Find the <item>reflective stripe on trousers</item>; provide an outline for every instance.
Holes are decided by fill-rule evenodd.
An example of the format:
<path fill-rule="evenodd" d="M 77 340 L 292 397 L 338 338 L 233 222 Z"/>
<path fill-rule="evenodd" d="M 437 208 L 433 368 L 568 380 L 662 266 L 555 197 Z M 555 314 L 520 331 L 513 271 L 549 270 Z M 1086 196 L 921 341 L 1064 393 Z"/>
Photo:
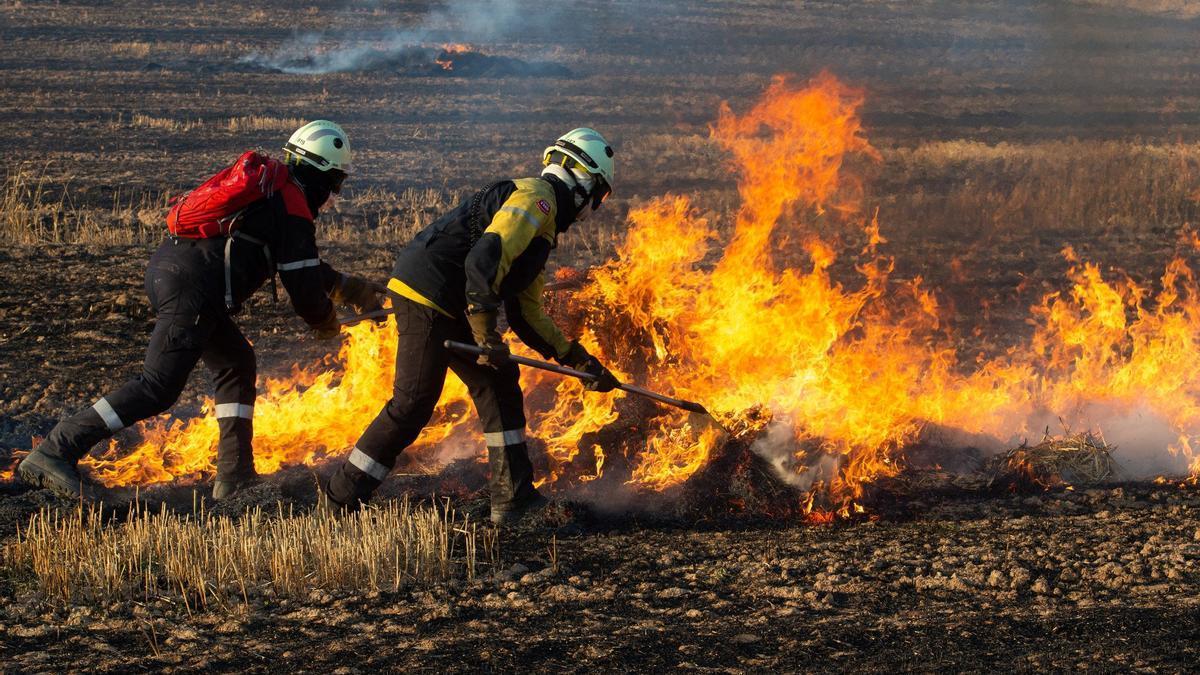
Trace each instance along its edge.
<path fill-rule="evenodd" d="M 387 476 L 390 471 L 390 468 L 374 459 L 369 456 L 355 446 L 347 461 L 352 465 L 373 478 L 379 481 L 383 481 Z"/>
<path fill-rule="evenodd" d="M 515 429 L 498 432 L 484 432 L 485 444 L 489 447 L 505 447 L 520 444 L 526 442 L 526 434 L 524 428 Z"/>
<path fill-rule="evenodd" d="M 240 403 L 220 403 L 215 406 L 215 416 L 218 418 L 227 418 L 236 417 L 246 419 L 253 419 L 253 414 L 254 406 Z"/>
<path fill-rule="evenodd" d="M 114 433 L 121 430 L 126 426 L 121 419 L 112 406 L 105 398 L 101 398 L 93 405 L 93 409 L 97 412 L 104 422 L 109 430 Z"/>

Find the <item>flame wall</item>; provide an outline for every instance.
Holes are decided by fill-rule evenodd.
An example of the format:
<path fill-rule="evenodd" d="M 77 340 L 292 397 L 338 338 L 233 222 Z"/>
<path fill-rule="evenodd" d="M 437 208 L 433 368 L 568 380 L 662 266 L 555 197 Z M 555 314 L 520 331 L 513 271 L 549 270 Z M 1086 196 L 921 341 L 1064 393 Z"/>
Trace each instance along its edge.
<path fill-rule="evenodd" d="M 757 425 L 771 419 L 774 462 L 803 486 L 818 485 L 833 504 L 848 510 L 868 482 L 901 469 L 903 449 L 930 423 L 1006 439 L 1054 417 L 1076 428 L 1104 426 L 1096 411 L 1151 415 L 1171 431 L 1171 449 L 1190 459 L 1200 431 L 1200 330 L 1195 275 L 1181 259 L 1169 263 L 1157 295 L 1124 278 L 1110 280 L 1071 253 L 1070 291 L 1049 295 L 1031 311 L 1036 332 L 1024 346 L 992 359 L 961 361 L 944 327 L 937 296 L 920 281 L 891 282 L 892 261 L 875 251 L 884 238 L 845 162 L 878 160 L 858 120 L 864 94 L 825 73 L 804 85 L 780 78 L 742 115 L 723 105 L 711 133 L 736 168 L 741 205 L 725 231 L 698 214 L 685 196 L 667 195 L 634 208 L 617 259 L 593 271 L 571 305 L 582 317 L 584 343 L 624 376 L 674 396 L 702 401 L 730 424 Z M 265 382 L 255 410 L 256 464 L 267 474 L 289 464 L 309 464 L 346 452 L 390 395 L 394 343 L 391 325 L 352 327 L 336 359 Z M 620 394 L 585 395 L 577 382 L 524 372 L 532 433 L 545 443 L 550 470 L 543 482 L 559 490 L 602 474 L 608 449 L 594 439 L 621 417 Z M 207 415 L 191 421 L 151 420 L 141 426 L 143 440 L 130 448 L 117 443 L 86 462 L 106 486 L 202 479 L 212 473 L 216 442 L 216 421 Z M 701 468 L 722 439 L 710 429 L 692 428 L 684 414 L 665 411 L 639 426 L 627 482 L 654 491 L 681 483 Z M 431 472 L 444 462 L 438 448 L 467 443 L 483 449 L 463 386 L 451 376 L 435 419 L 407 456 Z M 830 276 L 835 249 L 817 233 L 828 228 L 863 228 L 869 242 L 856 265 L 861 281 L 845 288 Z"/>

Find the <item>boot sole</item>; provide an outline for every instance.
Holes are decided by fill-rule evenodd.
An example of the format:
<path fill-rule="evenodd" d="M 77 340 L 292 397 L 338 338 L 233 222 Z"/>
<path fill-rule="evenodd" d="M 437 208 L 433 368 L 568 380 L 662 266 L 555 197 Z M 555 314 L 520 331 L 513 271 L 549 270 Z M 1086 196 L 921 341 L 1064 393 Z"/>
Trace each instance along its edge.
<path fill-rule="evenodd" d="M 27 484 L 36 488 L 47 489 L 59 496 L 74 500 L 78 499 L 93 500 L 96 496 L 84 485 L 73 485 L 63 480 L 49 471 L 39 466 L 26 466 L 26 462 L 22 462 L 17 471 L 20 478 Z"/>

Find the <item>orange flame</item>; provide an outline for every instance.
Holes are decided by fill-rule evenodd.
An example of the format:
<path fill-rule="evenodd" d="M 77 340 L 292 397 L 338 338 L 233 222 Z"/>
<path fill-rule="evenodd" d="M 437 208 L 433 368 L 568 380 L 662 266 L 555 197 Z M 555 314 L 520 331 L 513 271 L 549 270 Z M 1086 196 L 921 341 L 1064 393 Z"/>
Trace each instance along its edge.
<path fill-rule="evenodd" d="M 616 259 L 593 271 L 573 299 L 585 345 L 627 379 L 681 398 L 703 401 L 730 428 L 762 430 L 751 447 L 804 495 L 798 500 L 813 523 L 864 512 L 859 500 L 867 483 L 902 470 L 904 450 L 929 423 L 1009 440 L 1056 418 L 1073 427 L 1104 426 L 1106 413 L 1150 414 L 1177 438 L 1171 447 L 1200 471 L 1194 452 L 1200 434 L 1200 293 L 1193 272 L 1181 259 L 1170 262 L 1156 296 L 1125 277 L 1112 281 L 1068 250 L 1070 292 L 1048 296 L 1033 310 L 1034 334 L 1026 345 L 999 356 L 961 361 L 939 315 L 945 309 L 919 279 L 898 284 L 889 279 L 894 265 L 875 248 L 886 241 L 847 162 L 878 161 L 879 155 L 866 139 L 858 115 L 865 94 L 823 73 L 804 86 L 777 77 L 759 102 L 740 115 L 725 104 L 712 130 L 713 140 L 733 158 L 741 202 L 732 223 L 711 223 L 684 196 L 667 195 L 634 208 Z M 621 467 L 621 478 L 636 487 L 658 491 L 681 483 L 702 469 L 721 448 L 722 435 L 673 411 L 659 411 L 617 449 L 595 440 L 621 419 L 621 394 L 585 395 L 578 383 L 527 370 L 522 374 L 532 432 L 544 442 L 550 469 L 542 484 L 563 491 Z M 264 473 L 345 453 L 390 395 L 394 334 L 390 327 L 363 324 L 351 329 L 337 357 L 265 383 L 255 409 L 255 464 Z M 142 441 L 130 448 L 115 442 L 87 463 L 105 485 L 149 484 L 211 476 L 216 444 L 216 421 L 207 416 L 189 421 L 151 420 L 141 426 Z M 451 376 L 433 422 L 403 460 L 425 471 L 436 471 L 457 447 L 478 455 L 483 451 L 464 386 Z M 820 233 L 861 227 L 868 242 L 856 267 L 861 280 L 847 288 L 830 277 L 837 253 Z"/>
<path fill-rule="evenodd" d="M 436 64 L 442 67 L 443 70 L 450 71 L 454 70 L 453 55 L 471 52 L 475 50 L 468 44 L 454 43 L 449 44 L 444 44 L 441 51 L 435 60 Z"/>

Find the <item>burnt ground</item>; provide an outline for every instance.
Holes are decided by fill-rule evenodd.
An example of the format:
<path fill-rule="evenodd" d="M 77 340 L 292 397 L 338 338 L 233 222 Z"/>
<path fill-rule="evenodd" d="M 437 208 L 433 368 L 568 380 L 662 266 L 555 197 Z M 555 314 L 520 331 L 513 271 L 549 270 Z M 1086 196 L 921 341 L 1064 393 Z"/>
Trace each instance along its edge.
<path fill-rule="evenodd" d="M 1200 494 L 1192 488 L 1138 483 L 1024 496 L 968 489 L 883 495 L 875 521 L 820 527 L 746 516 L 705 518 L 597 512 L 579 506 L 567 527 L 542 523 L 502 535 L 500 568 L 484 580 L 403 593 L 315 593 L 305 601 L 252 596 L 249 607 L 192 614 L 174 604 L 53 607 L 42 601 L 27 578 L 0 576 L 0 656 L 17 671 L 57 670 L 64 662 L 87 671 L 182 669 L 363 672 L 380 667 L 449 670 L 848 670 L 1183 670 L 1200 657 Z M 73 247 L 20 247 L 0 252 L 0 283 L 14 291 L 3 299 L 4 353 L 24 356 L 1 361 L 3 448 L 25 448 L 63 413 L 78 408 L 134 373 L 151 322 L 139 284 L 147 247 Z M 892 244 L 901 271 L 932 277 L 949 301 L 998 309 L 972 315 L 983 336 L 964 348 L 996 349 L 1026 330 L 1024 305 L 1062 275 L 1054 238 L 1032 237 L 1002 249 Z M 316 362 L 331 346 L 311 341 L 299 320 L 261 291 L 242 323 L 259 353 L 262 373 L 285 372 L 291 362 Z M 283 472 L 222 511 L 229 514 L 282 501 L 304 511 L 313 505 L 312 482 L 303 468 Z M 0 537 L 8 538 L 39 507 L 73 508 L 43 492 L 0 483 Z M 322 252 L 329 260 L 383 276 L 390 262 L 385 249 L 333 243 Z M 194 488 L 178 486 L 142 492 L 146 504 L 188 511 Z M 382 493 L 429 495 L 439 490 L 437 481 L 393 478 Z M 1146 276 L 1174 241 L 1165 234 L 1143 241 Z M 944 268 L 940 250 L 955 251 L 976 273 L 958 283 Z M 176 413 L 193 413 L 208 384 L 198 371 Z M 1092 242 L 1092 258 L 1127 256 L 1128 241 Z"/>
<path fill-rule="evenodd" d="M 1189 670 L 1200 656 L 1200 603 L 1196 593 L 1200 552 L 1200 493 L 1172 486 L 1130 485 L 1026 497 L 962 496 L 926 502 L 915 519 L 803 528 L 790 524 L 675 523 L 591 520 L 572 533 L 531 526 L 502 536 L 502 570 L 487 580 L 403 593 L 314 593 L 303 602 L 252 597 L 248 609 L 191 615 L 169 603 L 46 610 L 32 600 L 33 590 L 6 583 L 0 601 L 2 658 L 16 671 L 57 671 L 65 662 L 80 670 L 115 671 L 172 669 L 265 672 L 370 672 L 385 668 L 463 672 L 561 671 L 566 672 L 674 670 L 735 672 L 820 671 L 1067 671 L 1136 672 Z M 40 502 L 43 492 L 5 499 Z M 263 497 L 281 493 L 261 487 Z"/>
<path fill-rule="evenodd" d="M 610 250 L 628 205 L 668 191 L 690 194 L 721 217 L 735 186 L 707 135 L 720 100 L 743 110 L 778 72 L 807 77 L 825 67 L 868 92 L 863 114 L 869 137 L 888 157 L 869 187 L 901 279 L 920 275 L 937 290 L 964 355 L 1002 350 L 1028 333 L 1028 306 L 1063 285 L 1062 247 L 1145 282 L 1159 275 L 1196 210 L 1187 164 L 1154 159 L 1160 173 L 1124 173 L 1127 193 L 1111 190 L 1124 155 L 1090 174 L 1077 167 L 1048 177 L 1000 152 L 1079 152 L 1110 141 L 1190 147 L 1200 135 L 1194 12 L 1187 3 L 1130 1 L 921 3 L 575 2 L 565 30 L 518 30 L 486 40 L 437 25 L 420 43 L 473 42 L 487 53 L 567 68 L 572 77 L 466 77 L 366 70 L 317 75 L 265 73 L 243 65 L 247 54 L 268 53 L 311 30 L 337 36 L 421 22 L 430 3 L 261 2 L 248 12 L 182 0 L 105 3 L 25 0 L 0 4 L 0 124 L 10 165 L 47 179 L 47 204 L 58 202 L 82 241 L 132 241 L 156 236 L 162 201 L 253 145 L 274 149 L 299 120 L 331 116 L 356 139 L 355 206 L 340 218 L 343 236 L 322 249 L 335 266 L 382 278 L 390 267 L 393 247 L 354 243 L 372 233 L 403 233 L 419 224 L 389 202 L 409 189 L 449 195 L 531 167 L 547 139 L 582 122 L 606 130 L 621 154 L 621 189 L 594 227 L 605 233 L 566 254 L 600 256 Z M 174 670 L 355 672 L 390 667 L 426 671 L 857 670 L 1186 671 L 1198 661 L 1200 496 L 1189 488 L 1139 483 L 1029 496 L 957 491 L 893 495 L 877 521 L 818 527 L 759 518 L 703 520 L 583 512 L 573 528 L 532 527 L 502 535 L 502 569 L 484 581 L 400 594 L 314 594 L 303 602 L 254 597 L 247 610 L 195 614 L 170 604 L 48 607 L 26 580 L 0 569 L 0 670 L 18 672 Z M 0 459 L 135 373 L 151 325 L 141 280 L 150 245 L 14 245 L 0 245 Z M 260 292 L 243 321 L 266 375 L 320 359 L 331 347 L 310 340 L 298 318 Z M 71 508 L 42 492 L 0 482 L 0 543 L 42 506 Z M 224 510 L 285 502 L 309 509 L 312 480 L 292 469 Z M 181 510 L 193 503 L 190 487 L 149 490 L 142 498 Z M 207 384 L 197 373 L 174 412 L 193 415 Z M 428 494 L 432 486 L 394 481 L 386 492 Z M 886 150 L 933 157 L 908 169 Z M 1060 203 L 1096 204 L 1094 210 L 1046 209 Z M 1179 177 L 1181 196 L 1163 174 Z"/>

